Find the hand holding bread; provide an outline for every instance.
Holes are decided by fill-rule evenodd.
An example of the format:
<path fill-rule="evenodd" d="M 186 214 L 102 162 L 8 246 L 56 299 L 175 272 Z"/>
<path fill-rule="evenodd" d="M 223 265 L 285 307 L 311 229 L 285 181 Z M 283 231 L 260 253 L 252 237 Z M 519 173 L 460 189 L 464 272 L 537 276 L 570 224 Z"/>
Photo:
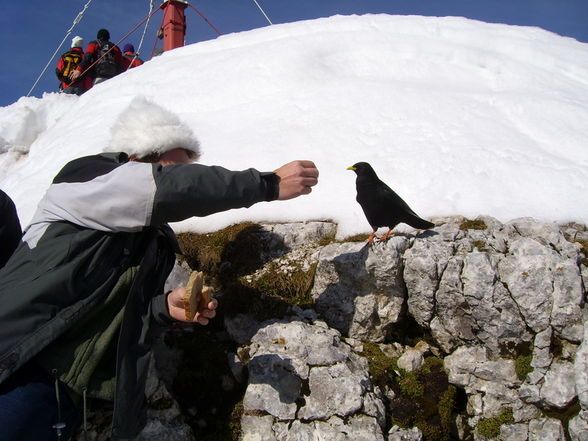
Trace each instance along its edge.
<path fill-rule="evenodd" d="M 211 288 L 203 284 L 203 272 L 192 271 L 186 287 L 184 298 L 183 297 L 185 315 L 185 319 L 191 322 L 198 311 L 202 311 L 206 309 L 211 297 Z"/>
<path fill-rule="evenodd" d="M 213 318 L 216 314 L 216 310 L 218 303 L 216 299 L 212 298 L 213 291 L 211 287 L 203 285 L 203 272 L 193 271 L 190 275 L 188 282 L 185 288 L 181 287 L 173 290 L 169 293 L 167 300 L 169 312 L 173 319 L 185 322 L 195 322 L 204 325 L 208 324 L 209 319 Z"/>

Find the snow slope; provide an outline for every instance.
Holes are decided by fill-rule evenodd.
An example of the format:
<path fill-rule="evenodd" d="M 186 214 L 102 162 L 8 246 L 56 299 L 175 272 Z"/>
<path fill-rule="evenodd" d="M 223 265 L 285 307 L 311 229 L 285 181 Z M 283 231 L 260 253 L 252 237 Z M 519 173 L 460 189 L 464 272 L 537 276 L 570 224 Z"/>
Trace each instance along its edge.
<path fill-rule="evenodd" d="M 536 28 L 489 24 L 457 17 L 437 18 L 414 16 L 367 15 L 334 17 L 274 26 L 226 36 L 171 51 L 92 89 L 82 97 L 47 94 L 42 99 L 22 98 L 15 104 L 0 109 L 0 187 L 15 199 L 22 223 L 26 225 L 55 173 L 71 158 L 102 151 L 108 143 L 110 129 L 126 105 L 136 94 L 145 96 L 176 112 L 195 132 L 202 143 L 202 163 L 220 165 L 233 169 L 256 168 L 269 171 L 293 159 L 313 159 L 321 172 L 320 182 L 311 195 L 288 202 L 261 203 L 247 210 L 234 210 L 200 219 L 190 219 L 174 226 L 176 230 L 211 231 L 242 220 L 273 221 L 330 219 L 339 223 L 339 237 L 370 230 L 355 197 L 354 174 L 344 168 L 358 161 L 369 161 L 382 179 L 393 188 L 423 217 L 459 214 L 471 217 L 486 213 L 503 221 L 525 216 L 547 221 L 588 221 L 588 45 Z"/>

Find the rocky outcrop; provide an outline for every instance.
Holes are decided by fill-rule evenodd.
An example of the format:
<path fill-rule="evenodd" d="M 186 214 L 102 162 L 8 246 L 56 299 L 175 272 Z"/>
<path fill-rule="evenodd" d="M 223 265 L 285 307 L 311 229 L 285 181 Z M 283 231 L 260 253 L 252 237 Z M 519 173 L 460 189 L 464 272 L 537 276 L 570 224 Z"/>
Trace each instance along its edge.
<path fill-rule="evenodd" d="M 256 237 L 264 243 L 259 265 L 240 275 L 237 283 L 259 296 L 262 307 L 276 298 L 291 305 L 271 320 L 248 311 L 225 315 L 221 335 L 239 346 L 228 358 L 234 382 L 243 388 L 240 440 L 246 441 L 355 440 L 377 441 L 452 439 L 485 440 L 588 440 L 588 329 L 585 325 L 586 247 L 588 233 L 583 225 L 560 226 L 521 218 L 504 224 L 484 216 L 472 221 L 458 217 L 434 219 L 436 227 L 430 231 L 398 234 L 385 243 L 334 242 L 335 225 L 327 222 L 262 226 Z M 287 278 L 295 271 L 312 276 L 307 294 L 287 297 L 266 289 L 266 277 Z M 425 423 L 409 414 L 426 412 L 432 415 Z M 176 269 L 174 283 L 181 281 L 189 269 Z M 219 299 L 228 299 L 229 292 L 220 292 Z M 297 289 L 306 290 L 304 282 Z"/>
<path fill-rule="evenodd" d="M 401 319 L 405 307 L 406 290 L 402 275 L 403 266 L 402 257 L 410 242 L 405 237 L 395 237 L 387 242 L 370 249 L 363 243 L 336 243 L 323 247 L 318 254 L 318 265 L 311 294 L 316 304 L 316 309 L 325 319 L 329 325 L 349 336 L 360 339 L 379 341 L 384 341 L 390 328 Z"/>
<path fill-rule="evenodd" d="M 586 439 L 587 356 L 584 335 L 585 268 L 582 264 L 581 244 L 575 241 L 586 235 L 583 227 L 564 227 L 522 219 L 503 224 L 491 218 L 483 217 L 470 224 L 463 218 L 438 219 L 436 229 L 415 235 L 397 235 L 387 242 L 368 247 L 363 243 L 334 243 L 320 248 L 315 255 L 317 265 L 312 294 L 319 317 L 344 336 L 359 340 L 390 343 L 408 319 L 413 319 L 443 356 L 449 382 L 465 392 L 467 399 L 461 432 L 480 440 L 488 438 L 476 427 L 489 427 L 506 409 L 509 421 L 499 425 L 494 435 L 502 439 Z M 397 360 L 398 369 L 413 371 L 422 365 L 422 353 L 410 347 L 404 347 Z M 320 412 L 309 419 L 308 405 L 288 414 L 289 418 L 327 421 L 333 414 L 332 405 L 322 404 Z M 393 427 L 387 435 L 389 439 L 419 439 L 420 432 Z M 331 390 L 326 386 L 321 389 L 343 409 L 350 409 L 341 398 L 339 389 Z M 314 386 L 336 377 L 326 367 Z M 355 390 L 341 379 L 341 385 L 350 392 Z M 357 401 L 364 391 L 356 390 Z M 574 412 L 578 402 L 583 410 Z M 568 424 L 569 413 L 575 414 Z"/>
<path fill-rule="evenodd" d="M 342 339 L 339 332 L 326 326 L 323 322 L 306 323 L 298 317 L 292 317 L 284 321 L 263 323 L 249 344 L 249 379 L 244 398 L 243 440 L 265 439 L 278 441 L 311 439 L 356 440 L 383 440 L 382 429 L 385 422 L 385 410 L 379 391 L 375 389 L 369 378 L 366 360 L 355 353 L 352 347 Z"/>

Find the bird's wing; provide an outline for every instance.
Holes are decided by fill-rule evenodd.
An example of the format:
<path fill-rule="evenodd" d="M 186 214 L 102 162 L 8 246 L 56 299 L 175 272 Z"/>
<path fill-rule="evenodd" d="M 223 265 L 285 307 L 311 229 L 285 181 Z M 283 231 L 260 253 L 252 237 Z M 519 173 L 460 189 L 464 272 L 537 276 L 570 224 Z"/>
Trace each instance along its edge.
<path fill-rule="evenodd" d="M 432 223 L 423 219 L 416 214 L 401 197 L 388 186 L 384 182 L 376 188 L 383 206 L 390 207 L 394 210 L 399 222 L 405 223 L 415 228 L 425 229 L 434 227 Z"/>
<path fill-rule="evenodd" d="M 383 204 L 387 205 L 391 204 L 400 212 L 404 212 L 412 214 L 417 216 L 403 199 L 387 185 L 384 182 L 380 181 L 379 185 L 375 186 L 375 191 L 379 200 L 381 200 Z"/>

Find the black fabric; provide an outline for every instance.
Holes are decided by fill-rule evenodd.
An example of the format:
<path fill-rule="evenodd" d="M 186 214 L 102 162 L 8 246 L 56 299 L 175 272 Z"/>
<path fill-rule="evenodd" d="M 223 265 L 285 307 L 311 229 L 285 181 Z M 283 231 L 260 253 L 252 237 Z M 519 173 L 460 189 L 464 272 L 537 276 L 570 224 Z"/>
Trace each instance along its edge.
<path fill-rule="evenodd" d="M 0 190 L 0 269 L 5 266 L 6 263 L 16 249 L 22 237 L 22 233 L 20 224 L 14 203 L 6 193 Z"/>
<path fill-rule="evenodd" d="M 279 196 L 279 183 L 280 181 L 278 176 L 275 173 L 272 172 L 268 173 L 261 173 L 261 177 L 264 184 L 266 188 L 266 194 L 265 201 L 270 201 L 277 200 Z"/>
<path fill-rule="evenodd" d="M 206 166 L 199 164 L 187 164 L 164 166 L 154 164 L 153 171 L 157 189 L 155 196 L 151 222 L 152 226 L 179 221 L 195 216 L 206 216 L 210 214 L 236 208 L 248 207 L 258 202 L 266 200 L 268 193 L 268 182 L 261 178 L 261 173 L 254 169 L 249 169 L 242 171 L 230 171 L 220 166 Z"/>
<path fill-rule="evenodd" d="M 72 161 L 65 165 L 52 181 L 55 184 L 66 182 L 70 183 L 79 182 L 87 182 L 92 180 L 99 176 L 106 174 L 115 169 L 123 163 L 128 162 L 128 156 L 124 153 L 107 153 L 79 158 Z"/>
<path fill-rule="evenodd" d="M 96 65 L 94 66 L 94 70 L 96 78 L 111 78 L 115 76 L 119 73 L 119 67 L 115 58 L 114 49 L 114 44 L 110 42 L 106 39 L 105 41 L 98 41 L 99 49 L 97 56 Z"/>

